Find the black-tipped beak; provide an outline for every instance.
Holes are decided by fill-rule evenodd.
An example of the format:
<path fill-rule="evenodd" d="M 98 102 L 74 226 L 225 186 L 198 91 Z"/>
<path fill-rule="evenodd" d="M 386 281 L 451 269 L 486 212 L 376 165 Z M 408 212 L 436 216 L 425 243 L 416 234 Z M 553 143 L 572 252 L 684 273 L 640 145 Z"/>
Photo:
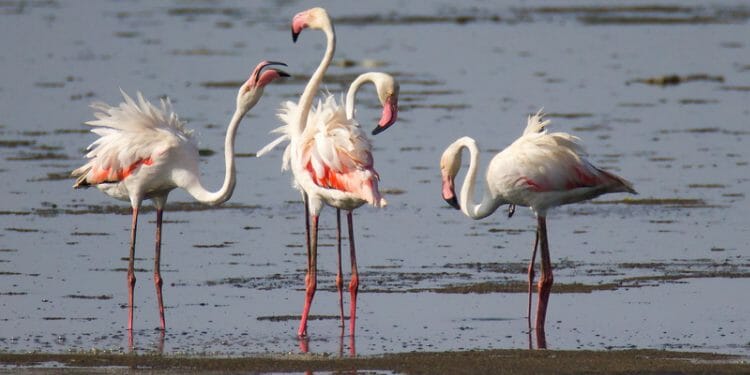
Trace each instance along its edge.
<path fill-rule="evenodd" d="M 297 40 L 300 33 L 299 32 L 295 32 L 294 28 L 292 28 L 292 38 L 294 43 L 296 43 Z"/>
<path fill-rule="evenodd" d="M 388 128 L 388 126 L 383 126 L 377 125 L 372 131 L 371 133 L 373 136 L 378 134 L 382 132 Z"/>
<path fill-rule="evenodd" d="M 280 77 L 285 77 L 283 78 L 291 77 L 291 75 L 284 71 L 277 69 L 276 70 Z"/>
<path fill-rule="evenodd" d="M 461 209 L 455 193 L 453 177 L 451 177 L 444 172 L 442 172 L 442 196 L 445 201 L 455 209 Z"/>
<path fill-rule="evenodd" d="M 288 66 L 286 63 L 275 61 L 267 61 L 262 65 L 261 69 L 266 67 L 272 65 Z"/>
<path fill-rule="evenodd" d="M 445 200 L 449 205 L 458 210 L 460 210 L 460 206 L 455 195 L 449 199 L 445 199 Z"/>
<path fill-rule="evenodd" d="M 372 132 L 372 135 L 376 135 L 386 130 L 396 122 L 398 115 L 398 100 L 397 96 L 389 96 L 385 101 L 380 121 L 376 127 Z"/>
<path fill-rule="evenodd" d="M 256 68 L 252 74 L 252 83 L 257 84 L 261 76 L 262 71 L 267 67 L 272 65 L 287 66 L 285 63 L 276 61 L 262 61 Z M 277 69 L 276 71 L 278 72 L 280 76 L 283 71 Z"/>

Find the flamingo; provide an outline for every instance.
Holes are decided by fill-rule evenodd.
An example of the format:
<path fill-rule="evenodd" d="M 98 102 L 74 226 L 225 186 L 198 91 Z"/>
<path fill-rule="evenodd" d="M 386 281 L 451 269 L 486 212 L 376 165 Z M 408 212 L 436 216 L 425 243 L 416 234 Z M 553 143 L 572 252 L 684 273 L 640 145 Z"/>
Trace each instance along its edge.
<path fill-rule="evenodd" d="M 300 338 L 307 338 L 307 323 L 312 302 L 317 286 L 317 238 L 319 214 L 324 204 L 346 210 L 350 226 L 350 251 L 352 258 L 352 275 L 349 286 L 352 298 L 351 311 L 356 311 L 356 298 L 359 284 L 353 239 L 351 211 L 367 203 L 379 208 L 387 204 L 378 191 L 378 176 L 373 167 L 370 143 L 357 126 L 337 109 L 332 98 L 326 100 L 330 105 L 319 104 L 315 124 L 311 124 L 308 120 L 316 93 L 335 52 L 335 34 L 333 25 L 325 9 L 317 7 L 297 13 L 292 20 L 292 36 L 294 43 L 303 29 L 307 28 L 324 31 L 326 39 L 326 48 L 321 61 L 308 82 L 297 104 L 289 103 L 282 105 L 280 117 L 287 125 L 282 129 L 286 134 L 276 141 L 290 140 L 285 153 L 284 164 L 290 166 L 294 179 L 294 185 L 302 192 L 306 220 L 307 268 L 305 280 L 305 301 L 297 333 Z M 392 107 L 384 111 L 388 116 L 381 130 L 375 129 L 375 134 L 390 126 L 397 116 L 395 97 L 391 101 Z M 353 335 L 356 316 L 352 313 L 350 331 Z M 332 138 L 324 135 L 331 134 Z"/>
<path fill-rule="evenodd" d="M 116 107 L 100 102 L 92 104 L 97 119 L 86 122 L 99 137 L 88 148 L 87 163 L 71 173 L 77 178 L 74 188 L 83 188 L 94 186 L 113 198 L 130 202 L 132 209 L 132 221 L 127 282 L 129 290 L 128 305 L 128 330 L 132 332 L 135 277 L 134 270 L 134 259 L 138 213 L 144 199 L 151 199 L 156 207 L 156 240 L 154 262 L 154 283 L 156 288 L 161 331 L 166 330 L 162 292 L 163 279 L 160 272 L 161 235 L 163 212 L 168 194 L 177 187 L 184 189 L 198 201 L 210 205 L 218 205 L 228 200 L 233 192 L 236 180 L 234 157 L 234 142 L 237 129 L 243 117 L 259 100 L 267 84 L 280 77 L 289 77 L 286 72 L 276 69 L 263 70 L 270 65 L 287 65 L 279 62 L 263 61 L 257 65 L 246 82 L 242 84 L 237 95 L 235 111 L 228 126 L 225 142 L 225 176 L 221 188 L 213 193 L 205 189 L 200 180 L 198 147 L 192 133 L 172 110 L 170 99 L 162 99 L 160 108 L 145 100 L 141 92 L 137 93 L 137 102 L 121 90 L 125 101 Z"/>
<path fill-rule="evenodd" d="M 327 94 L 325 98 L 319 101 L 317 109 L 310 109 L 303 136 L 308 144 L 313 143 L 312 149 L 317 150 L 320 156 L 318 160 L 324 164 L 326 168 L 345 174 L 350 170 L 372 164 L 371 147 L 370 143 L 354 117 L 354 111 L 357 93 L 364 83 L 370 82 L 375 85 L 378 98 L 383 108 L 380 120 L 371 134 L 378 134 L 393 125 L 397 119 L 399 86 L 397 82 L 391 75 L 380 72 L 368 72 L 360 75 L 351 83 L 346 95 L 346 99 L 340 105 L 333 94 Z M 350 310 L 350 332 L 354 334 L 354 322 L 356 315 L 356 300 L 358 280 L 353 232 L 353 208 L 335 206 L 336 210 L 337 226 L 337 237 L 338 269 L 336 284 L 339 297 L 339 306 L 342 328 L 344 324 L 343 301 L 343 282 L 341 266 L 341 208 L 346 209 L 353 280 L 349 286 L 352 297 L 352 304 Z M 285 124 L 272 132 L 283 134 L 256 153 L 260 157 L 279 144 L 290 139 L 292 135 L 291 127 L 298 111 L 297 103 L 288 100 L 282 107 L 280 117 Z M 285 150 L 282 170 L 290 169 L 291 143 Z M 309 236 L 309 219 L 306 226 L 306 235 Z M 328 184 L 327 188 L 338 189 L 335 185 Z M 319 186 L 328 182 L 317 180 Z"/>
<path fill-rule="evenodd" d="M 537 246 L 541 243 L 541 275 L 538 285 L 538 301 L 535 325 L 539 347 L 545 348 L 544 329 L 547 305 L 553 281 L 546 226 L 547 211 L 553 207 L 588 200 L 607 193 L 625 192 L 637 194 L 631 183 L 616 175 L 596 167 L 587 160 L 585 150 L 579 138 L 563 132 L 547 133 L 546 127 L 550 120 L 543 121 L 541 111 L 529 118 L 524 133 L 509 146 L 494 156 L 487 169 L 483 196 L 481 202 L 475 203 L 474 194 L 479 155 L 479 150 L 475 140 L 469 137 L 460 138 L 447 147 L 441 158 L 440 164 L 442 179 L 442 196 L 453 207 L 461 210 L 467 216 L 476 220 L 487 217 L 503 204 L 517 205 L 530 207 L 537 219 L 536 237 L 530 263 L 528 268 L 529 290 L 528 321 L 531 325 L 531 295 Z M 469 168 L 461 188 L 460 203 L 455 193 L 454 180 L 461 166 L 461 155 L 464 148 L 469 150 L 470 159 Z"/>

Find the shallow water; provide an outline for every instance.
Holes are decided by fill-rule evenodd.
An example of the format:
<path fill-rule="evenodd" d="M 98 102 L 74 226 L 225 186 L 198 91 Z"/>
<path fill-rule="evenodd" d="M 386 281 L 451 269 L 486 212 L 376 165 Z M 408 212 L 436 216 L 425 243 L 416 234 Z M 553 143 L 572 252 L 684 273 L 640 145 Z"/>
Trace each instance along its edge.
<path fill-rule="evenodd" d="M 750 354 L 750 305 L 742 293 L 750 273 L 749 236 L 745 217 L 750 189 L 747 146 L 750 90 L 750 47 L 747 40 L 750 9 L 740 1 L 684 2 L 678 8 L 647 1 L 617 8 L 538 2 L 491 5 L 479 1 L 460 4 L 382 2 L 352 5 L 345 2 L 325 2 L 338 32 L 337 64 L 328 71 L 329 90 L 337 91 L 356 74 L 374 69 L 390 72 L 402 82 L 398 125 L 374 139 L 376 164 L 389 206 L 381 211 L 363 206 L 354 218 L 361 278 L 356 341 L 340 336 L 334 280 L 335 219 L 330 208 L 322 213 L 319 287 L 310 328 L 310 352 L 373 354 L 389 352 L 528 347 L 524 269 L 530 255 L 535 223 L 529 211 L 520 208 L 510 220 L 501 212 L 483 221 L 470 221 L 440 199 L 438 160 L 443 149 L 460 135 L 476 137 L 485 152 L 482 165 L 521 133 L 527 115 L 544 106 L 555 129 L 582 137 L 594 162 L 633 181 L 639 196 L 612 195 L 551 211 L 548 222 L 556 282 L 548 311 L 547 342 L 551 349 L 657 348 Z M 266 133 L 279 125 L 273 114 L 281 101 L 298 96 L 308 75 L 319 62 L 323 40 L 319 33 L 304 32 L 296 45 L 289 40 L 288 21 L 295 12 L 314 5 L 306 2 L 248 4 L 228 1 L 118 2 L 6 2 L 0 4 L 0 199 L 0 351 L 127 350 L 125 273 L 130 219 L 128 207 L 94 190 L 74 191 L 68 173 L 83 162 L 83 150 L 94 138 L 81 123 L 92 118 L 88 104 L 95 100 L 120 101 L 118 87 L 130 93 L 140 90 L 151 100 L 167 94 L 208 151 L 201 169 L 208 188 L 217 188 L 224 173 L 221 147 L 237 86 L 261 58 L 285 61 L 294 77 L 269 89 L 238 132 L 238 186 L 231 201 L 220 209 L 201 209 L 183 192 L 172 192 L 165 227 L 162 263 L 168 331 L 160 338 L 152 280 L 153 212 L 146 212 L 139 228 L 134 348 L 143 352 L 237 354 L 298 352 L 297 318 L 302 306 L 305 261 L 300 197 L 280 170 L 280 151 L 258 160 L 250 155 L 274 137 Z M 370 87 L 360 97 L 359 119 L 369 129 L 380 113 Z"/>

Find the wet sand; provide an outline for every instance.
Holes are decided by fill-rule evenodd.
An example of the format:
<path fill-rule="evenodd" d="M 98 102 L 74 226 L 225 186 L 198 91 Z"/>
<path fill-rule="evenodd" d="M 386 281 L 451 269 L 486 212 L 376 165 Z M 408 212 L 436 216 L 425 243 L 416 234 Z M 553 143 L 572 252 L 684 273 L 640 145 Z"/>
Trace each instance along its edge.
<path fill-rule="evenodd" d="M 750 363 L 746 357 L 712 354 L 646 350 L 606 351 L 539 351 L 517 350 L 476 350 L 460 352 L 441 352 L 405 353 L 347 358 L 313 355 L 282 355 L 235 358 L 190 357 L 150 355 L 74 354 L 0 354 L 0 372 L 7 370 L 18 371 L 17 366 L 24 368 L 23 373 L 50 372 L 71 374 L 80 373 L 128 373 L 134 370 L 152 373 L 208 373 L 219 374 L 243 372 L 262 373 L 298 373 L 327 372 L 352 374 L 361 373 L 448 374 L 493 374 L 502 373 L 525 374 L 580 374 L 585 373 L 608 374 L 745 374 L 750 372 Z"/>

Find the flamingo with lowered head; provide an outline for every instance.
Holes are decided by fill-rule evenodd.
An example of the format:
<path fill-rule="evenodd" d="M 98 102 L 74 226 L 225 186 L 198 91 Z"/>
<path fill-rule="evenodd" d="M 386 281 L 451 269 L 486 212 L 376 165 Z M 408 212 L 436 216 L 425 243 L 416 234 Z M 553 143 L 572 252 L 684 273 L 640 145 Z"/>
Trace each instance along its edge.
<path fill-rule="evenodd" d="M 442 179 L 442 196 L 453 207 L 461 210 L 467 216 L 476 220 L 490 216 L 500 205 L 510 204 L 530 207 L 537 219 L 536 238 L 528 271 L 529 281 L 529 326 L 531 321 L 531 287 L 534 277 L 533 267 L 535 260 L 537 245 L 541 244 L 541 275 L 538 285 L 538 301 L 535 324 L 538 346 L 545 349 L 544 327 L 547 305 L 553 281 L 546 226 L 546 215 L 548 210 L 557 206 L 588 200 L 607 193 L 625 192 L 637 194 L 631 183 L 614 174 L 595 167 L 585 158 L 586 154 L 579 138 L 563 132 L 547 133 L 545 128 L 549 121 L 542 121 L 541 111 L 529 118 L 524 134 L 502 151 L 493 157 L 487 169 L 483 197 L 480 203 L 475 202 L 474 195 L 478 166 L 479 150 L 475 141 L 469 137 L 459 138 L 444 151 L 440 163 Z M 456 198 L 454 180 L 461 166 L 461 155 L 464 148 L 469 150 L 470 159 L 469 168 L 461 189 L 460 199 Z"/>
<path fill-rule="evenodd" d="M 321 162 L 328 169 L 338 174 L 345 174 L 349 171 L 372 166 L 371 144 L 354 118 L 356 95 L 363 84 L 369 82 L 374 84 L 378 98 L 383 108 L 380 120 L 372 133 L 377 134 L 392 126 L 397 119 L 399 85 L 391 75 L 379 72 L 368 72 L 360 75 L 351 83 L 346 95 L 346 99 L 340 105 L 336 100 L 334 95 L 329 93 L 317 106 L 309 111 L 306 126 L 302 136 L 316 154 L 316 161 Z M 347 217 L 352 279 L 349 286 L 352 302 L 350 306 L 350 331 L 353 335 L 356 317 L 356 299 L 358 284 L 358 277 L 353 230 L 353 208 L 345 209 Z M 288 100 L 283 106 L 279 116 L 285 124 L 272 132 L 283 134 L 259 151 L 256 156 L 262 156 L 279 144 L 291 138 L 291 125 L 298 115 L 298 104 Z M 339 295 L 339 304 L 342 327 L 344 323 L 343 302 L 343 282 L 341 266 L 341 227 L 340 212 L 342 207 L 336 206 L 338 270 L 336 284 Z M 290 169 L 291 144 L 285 149 L 282 170 Z M 323 177 L 315 179 L 330 189 L 342 188 Z M 306 220 L 306 235 L 309 236 L 309 220 Z"/>
<path fill-rule="evenodd" d="M 237 129 L 243 117 L 259 100 L 267 84 L 280 77 L 289 76 L 284 71 L 276 69 L 263 70 L 270 65 L 287 65 L 279 62 L 263 61 L 256 66 L 247 81 L 242 84 L 237 95 L 235 111 L 228 126 L 225 144 L 225 176 L 221 188 L 213 193 L 205 189 L 200 180 L 198 146 L 191 132 L 172 110 L 170 99 L 162 100 L 160 108 L 145 100 L 139 91 L 137 102 L 122 91 L 125 101 L 116 107 L 101 103 L 92 104 L 97 119 L 85 123 L 95 127 L 91 130 L 100 137 L 88 147 L 87 163 L 71 173 L 77 178 L 74 188 L 95 186 L 110 197 L 131 202 L 132 221 L 127 281 L 129 290 L 128 307 L 128 330 L 132 332 L 135 277 L 134 270 L 134 259 L 138 213 L 144 199 L 152 199 L 156 208 L 156 240 L 154 262 L 154 281 L 156 288 L 161 329 L 165 330 L 165 323 L 162 293 L 163 279 L 160 272 L 161 235 L 163 212 L 168 194 L 175 188 L 183 188 L 198 201 L 210 205 L 218 205 L 228 200 L 233 192 L 236 180 L 234 157 L 234 142 Z"/>

